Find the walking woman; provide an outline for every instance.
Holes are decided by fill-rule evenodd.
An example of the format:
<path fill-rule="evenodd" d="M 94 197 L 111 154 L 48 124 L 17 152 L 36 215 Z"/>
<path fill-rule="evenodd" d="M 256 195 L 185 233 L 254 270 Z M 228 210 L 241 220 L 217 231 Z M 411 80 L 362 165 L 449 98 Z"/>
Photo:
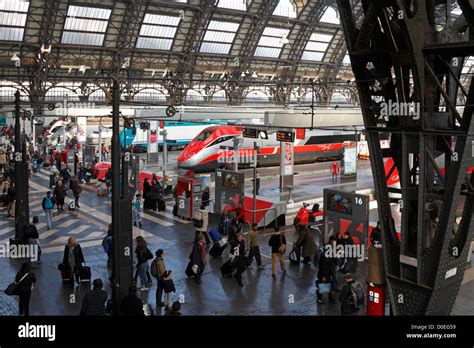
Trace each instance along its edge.
<path fill-rule="evenodd" d="M 193 249 L 190 255 L 190 260 L 193 265 L 193 270 L 195 274 L 195 281 L 197 284 L 201 284 L 201 276 L 207 263 L 206 251 L 205 246 L 205 238 L 202 234 L 198 234 L 198 235 L 193 245 Z"/>
<path fill-rule="evenodd" d="M 66 189 L 64 186 L 62 181 L 58 181 L 54 190 L 53 195 L 57 205 L 57 209 L 59 213 L 59 211 L 64 211 L 64 204 L 66 193 Z"/>
<path fill-rule="evenodd" d="M 147 210 L 148 210 L 152 208 L 151 197 L 150 198 L 151 190 L 151 186 L 147 177 L 144 179 L 143 188 L 144 205 L 144 209 Z"/>
<path fill-rule="evenodd" d="M 64 250 L 63 261 L 63 266 L 66 271 L 70 273 L 70 284 L 72 288 L 74 285 L 74 278 L 78 284 L 80 284 L 79 276 L 81 267 L 83 262 L 85 262 L 81 247 L 74 237 L 70 237 L 66 245 Z"/>
<path fill-rule="evenodd" d="M 145 291 L 149 289 L 148 285 L 151 281 L 151 277 L 148 276 L 149 272 L 149 267 L 148 260 L 153 259 L 153 255 L 147 246 L 147 244 L 143 237 L 139 236 L 136 239 L 136 244 L 137 246 L 135 252 L 137 259 L 137 271 L 140 278 L 141 284 L 140 290 Z"/>
<path fill-rule="evenodd" d="M 155 175 L 153 179 L 152 179 L 150 195 L 151 201 L 151 209 L 153 209 L 153 211 L 156 211 L 158 207 L 158 201 L 160 198 L 161 188 L 158 181 L 157 180 Z"/>
<path fill-rule="evenodd" d="M 33 272 L 31 272 L 29 263 L 27 262 L 22 264 L 20 271 L 16 274 L 15 281 L 17 284 L 17 293 L 19 297 L 19 315 L 29 316 L 29 307 L 31 295 L 32 288 L 34 283 L 36 282 L 36 278 Z"/>
<path fill-rule="evenodd" d="M 77 177 L 75 176 L 73 176 L 71 183 L 71 187 L 75 200 L 75 205 L 76 209 L 80 208 L 79 201 L 80 195 L 82 192 L 82 188 Z"/>

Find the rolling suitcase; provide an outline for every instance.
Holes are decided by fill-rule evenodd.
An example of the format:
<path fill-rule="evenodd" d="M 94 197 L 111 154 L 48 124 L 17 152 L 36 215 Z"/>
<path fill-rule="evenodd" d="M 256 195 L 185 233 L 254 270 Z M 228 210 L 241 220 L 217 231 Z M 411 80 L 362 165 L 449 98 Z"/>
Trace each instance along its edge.
<path fill-rule="evenodd" d="M 217 243 L 214 243 L 210 250 L 209 249 L 209 254 L 213 257 L 217 257 L 222 256 L 223 251 L 226 249 L 227 245 L 221 246 Z"/>
<path fill-rule="evenodd" d="M 235 269 L 231 263 L 230 259 L 229 261 L 225 262 L 220 268 L 221 273 L 223 277 L 231 277 L 234 270 Z"/>
<path fill-rule="evenodd" d="M 193 264 L 191 263 L 193 262 L 189 262 L 186 268 L 185 272 L 188 278 L 194 277 L 195 275 L 195 274 L 192 269 Z"/>
<path fill-rule="evenodd" d="M 81 266 L 81 267 L 79 271 L 80 281 L 83 282 L 90 282 L 91 280 L 91 271 L 90 267 L 86 266 Z"/>
<path fill-rule="evenodd" d="M 209 235 L 212 241 L 215 243 L 221 240 L 222 238 L 222 236 L 217 228 L 213 228 L 209 231 Z"/>
<path fill-rule="evenodd" d="M 158 202 L 158 210 L 161 211 L 165 211 L 166 209 L 166 205 L 165 200 L 161 199 L 159 199 Z"/>

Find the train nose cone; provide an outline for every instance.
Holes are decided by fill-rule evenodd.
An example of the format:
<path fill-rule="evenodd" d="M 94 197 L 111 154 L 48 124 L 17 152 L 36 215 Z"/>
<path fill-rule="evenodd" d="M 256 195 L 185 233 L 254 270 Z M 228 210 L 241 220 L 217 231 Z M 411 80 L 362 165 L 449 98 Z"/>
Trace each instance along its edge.
<path fill-rule="evenodd" d="M 190 162 L 191 162 L 191 160 L 195 154 L 195 152 L 191 149 L 186 149 L 182 151 L 182 153 L 178 156 L 178 160 L 177 160 L 179 168 L 180 167 L 184 167 L 192 165 Z"/>

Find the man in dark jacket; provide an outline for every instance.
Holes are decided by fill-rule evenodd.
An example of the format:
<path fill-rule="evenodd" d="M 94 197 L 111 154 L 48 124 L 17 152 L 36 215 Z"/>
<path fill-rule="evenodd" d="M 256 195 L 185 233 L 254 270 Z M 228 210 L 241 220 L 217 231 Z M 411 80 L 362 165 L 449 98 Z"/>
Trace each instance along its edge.
<path fill-rule="evenodd" d="M 332 283 L 332 277 L 331 266 L 330 264 L 331 260 L 327 258 L 324 252 L 322 252 L 319 258 L 317 278 L 316 282 L 317 292 L 316 291 L 317 297 L 317 303 L 323 303 L 322 297 L 322 293 L 320 291 L 320 284 Z M 329 301 L 334 303 L 334 299 L 332 296 L 331 292 L 329 292 Z"/>
<path fill-rule="evenodd" d="M 346 273 L 344 277 L 346 284 L 342 287 L 341 292 L 339 298 L 340 303 L 341 301 L 341 315 L 356 315 L 359 309 L 354 302 L 354 298 L 352 290 L 353 279 L 352 274 Z"/>
<path fill-rule="evenodd" d="M 132 284 L 129 288 L 129 292 L 128 296 L 123 299 L 120 306 L 120 310 L 121 314 L 128 316 L 145 316 L 143 309 L 143 304 L 142 300 L 137 297 L 136 292 L 137 294 L 137 289 L 136 285 Z"/>
<path fill-rule="evenodd" d="M 83 300 L 81 309 L 80 314 L 82 316 L 104 316 L 106 313 L 106 304 L 108 296 L 107 292 L 103 290 L 103 283 L 101 279 L 95 279 L 93 282 L 93 289 L 86 293 Z"/>
<path fill-rule="evenodd" d="M 280 232 L 280 228 L 277 226 L 274 227 L 275 233 L 270 238 L 268 244 L 271 248 L 272 260 L 272 275 L 273 279 L 276 279 L 277 266 L 277 262 L 279 261 L 281 270 L 283 274 L 286 274 L 284 257 L 286 250 L 286 246 L 287 242 L 283 232 Z"/>
<path fill-rule="evenodd" d="M 307 226 L 300 223 L 298 223 L 296 227 L 299 235 L 298 240 L 294 244 L 293 248 L 295 249 L 298 256 L 302 255 L 303 257 L 302 263 L 309 264 L 311 260 L 311 257 L 315 255 L 316 249 L 316 245 L 310 231 Z"/>

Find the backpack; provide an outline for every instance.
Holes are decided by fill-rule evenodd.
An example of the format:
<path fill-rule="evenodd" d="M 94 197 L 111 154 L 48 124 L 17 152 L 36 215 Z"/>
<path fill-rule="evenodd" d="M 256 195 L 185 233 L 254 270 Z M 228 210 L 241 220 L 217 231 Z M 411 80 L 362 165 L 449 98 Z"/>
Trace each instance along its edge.
<path fill-rule="evenodd" d="M 105 252 L 108 255 L 112 248 L 112 236 L 107 236 L 103 241 L 102 245 Z"/>
<path fill-rule="evenodd" d="M 355 282 L 351 285 L 352 301 L 356 307 L 363 306 L 364 304 L 365 294 L 363 285 L 359 282 Z"/>
<path fill-rule="evenodd" d="M 160 275 L 159 270 L 158 263 L 158 259 L 154 259 L 151 265 L 150 272 L 153 277 L 157 279 L 159 279 L 164 275 Z"/>
<path fill-rule="evenodd" d="M 52 209 L 54 205 L 53 206 L 52 198 L 50 197 L 46 197 L 45 200 L 45 209 Z"/>

